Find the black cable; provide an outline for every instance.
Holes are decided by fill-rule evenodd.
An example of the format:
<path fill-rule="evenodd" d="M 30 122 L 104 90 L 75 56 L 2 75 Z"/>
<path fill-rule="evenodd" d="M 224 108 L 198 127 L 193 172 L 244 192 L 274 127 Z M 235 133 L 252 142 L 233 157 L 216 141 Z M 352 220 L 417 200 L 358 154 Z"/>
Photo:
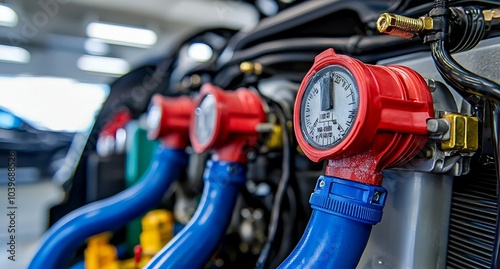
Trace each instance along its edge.
<path fill-rule="evenodd" d="M 282 130 L 283 148 L 282 173 L 274 199 L 269 226 L 268 227 L 268 239 L 262 250 L 261 254 L 260 254 L 256 264 L 256 268 L 264 268 L 266 264 L 276 235 L 280 217 L 283 200 L 287 190 L 290 177 L 290 166 L 292 161 L 291 154 L 291 146 L 290 135 L 287 124 L 287 120 L 285 114 L 277 103 L 273 103 L 273 107 L 275 108 L 275 113 L 280 123 Z"/>
<path fill-rule="evenodd" d="M 471 5 L 478 5 L 492 7 L 499 7 L 500 5 L 500 3 L 497 1 L 476 0 L 460 0 L 458 1 L 454 1 L 450 3 L 450 6 L 454 6 Z"/>
<path fill-rule="evenodd" d="M 295 52 L 297 53 L 320 52 L 328 48 L 333 48 L 339 53 L 355 55 L 367 54 L 373 52 L 386 51 L 393 47 L 398 49 L 402 45 L 415 45 L 420 42 L 417 40 L 407 40 L 388 35 L 378 35 L 376 36 L 359 36 L 345 37 L 325 38 L 321 37 L 305 38 L 293 38 L 277 40 L 261 43 L 252 47 L 239 51 L 235 52 L 232 58 L 217 68 L 219 72 L 223 69 L 233 65 L 238 65 L 243 61 L 251 60 L 265 55 L 274 54 L 279 54 Z"/>
<path fill-rule="evenodd" d="M 444 41 L 442 40 L 431 43 L 432 56 L 434 60 L 439 72 L 446 82 L 461 91 L 481 96 L 495 102 L 500 103 L 500 85 L 493 81 L 475 74 L 467 70 L 457 63 L 445 49 Z"/>
<path fill-rule="evenodd" d="M 434 4 L 434 8 L 431 12 L 431 16 L 434 16 L 436 20 L 441 21 L 441 28 L 436 33 L 432 33 L 425 37 L 424 40 L 429 39 L 433 59 L 439 72 L 446 82 L 462 92 L 481 96 L 493 102 L 500 103 L 500 84 L 471 72 L 463 67 L 457 62 L 453 58 L 448 51 L 446 45 L 449 32 L 448 25 L 448 17 L 446 12 L 448 11 L 448 4 L 447 0 L 435 0 Z"/>
<path fill-rule="evenodd" d="M 247 55 L 243 58 L 231 60 L 231 65 L 226 65 L 220 68 L 213 79 L 213 83 L 224 88 L 229 88 L 238 85 L 237 79 L 242 79 L 243 75 L 240 70 L 239 65 L 242 61 L 250 61 L 260 63 L 266 70 L 275 72 L 267 75 L 272 75 L 283 74 L 283 70 L 276 68 L 270 68 L 271 65 L 284 64 L 288 67 L 292 67 L 297 63 L 301 63 L 305 64 L 303 70 L 297 70 L 291 79 L 294 81 L 301 81 L 304 75 L 309 69 L 314 60 L 314 57 L 319 53 L 331 47 L 324 43 L 324 47 L 316 47 L 315 50 L 306 50 L 289 53 L 286 46 L 282 48 L 283 52 L 274 51 L 269 54 L 260 56 L 256 55 Z M 429 47 L 424 45 L 416 46 L 406 46 L 402 48 L 397 45 L 403 45 L 414 44 L 403 39 L 395 37 L 388 39 L 360 39 L 358 48 L 354 54 L 334 48 L 338 52 L 358 59 L 366 63 L 374 64 L 380 60 L 409 54 L 417 52 L 429 50 Z M 303 42 L 308 44 L 308 38 Z M 381 46 L 388 49 L 381 50 Z M 303 74 L 298 74 L 299 71 L 303 71 Z M 420 42 L 415 39 L 415 43 Z M 357 50 L 362 48 L 362 52 Z M 388 42 L 393 40 L 396 42 Z M 372 52 L 370 54 L 364 52 Z"/>
<path fill-rule="evenodd" d="M 292 235 L 295 227 L 289 223 L 296 223 L 298 212 L 298 205 L 297 201 L 298 199 L 295 194 L 293 190 L 290 185 L 286 192 L 287 196 L 287 200 L 289 203 L 290 214 L 288 217 L 288 221 L 285 219 L 282 223 L 287 223 L 283 228 L 283 234 L 282 239 L 279 245 L 280 247 L 277 253 L 274 258 L 269 265 L 269 268 L 277 268 L 285 259 L 289 255 L 291 251 L 295 246 L 295 244 L 293 236 L 286 236 L 288 235 Z"/>

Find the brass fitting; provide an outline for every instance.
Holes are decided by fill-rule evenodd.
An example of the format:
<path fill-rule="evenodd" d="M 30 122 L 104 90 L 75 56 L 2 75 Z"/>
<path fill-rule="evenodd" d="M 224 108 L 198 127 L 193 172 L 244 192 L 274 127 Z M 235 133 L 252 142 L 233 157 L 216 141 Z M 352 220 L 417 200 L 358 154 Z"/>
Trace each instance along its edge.
<path fill-rule="evenodd" d="M 483 16 L 485 21 L 489 22 L 493 20 L 494 19 L 500 19 L 500 9 L 491 9 L 489 10 L 483 10 Z"/>
<path fill-rule="evenodd" d="M 478 121 L 477 117 L 466 116 L 458 114 L 450 113 L 442 117 L 450 121 L 450 139 L 441 143 L 441 147 L 443 151 L 452 150 L 458 150 L 464 152 L 475 152 L 478 148 L 478 142 L 479 138 L 478 129 Z"/>
<path fill-rule="evenodd" d="M 434 26 L 432 17 L 421 17 L 417 19 L 407 17 L 394 14 L 386 13 L 382 13 L 379 17 L 376 23 L 377 28 L 379 32 L 387 34 L 404 38 L 410 39 L 419 33 L 428 30 L 432 30 Z"/>
<path fill-rule="evenodd" d="M 142 232 L 140 235 L 140 243 L 142 247 L 145 256 L 153 256 L 160 251 L 162 247 L 168 243 L 173 237 L 173 233 L 174 219 L 172 213 L 166 210 L 160 209 L 149 211 L 141 220 L 142 226 Z"/>
<path fill-rule="evenodd" d="M 93 236 L 88 239 L 88 245 L 84 252 L 85 268 L 92 269 L 119 269 L 120 264 L 117 258 L 117 251 L 115 247 L 109 243 L 111 233 L 108 232 L 99 234 Z"/>
<path fill-rule="evenodd" d="M 269 139 L 266 144 L 269 149 L 278 149 L 283 147 L 283 141 L 282 137 L 283 131 L 281 126 L 279 125 L 274 125 L 270 135 Z"/>
<path fill-rule="evenodd" d="M 253 73 L 257 75 L 263 74 L 262 73 L 263 66 L 259 63 L 246 62 L 242 62 L 240 65 L 240 71 L 243 73 L 250 74 L 248 73 Z"/>

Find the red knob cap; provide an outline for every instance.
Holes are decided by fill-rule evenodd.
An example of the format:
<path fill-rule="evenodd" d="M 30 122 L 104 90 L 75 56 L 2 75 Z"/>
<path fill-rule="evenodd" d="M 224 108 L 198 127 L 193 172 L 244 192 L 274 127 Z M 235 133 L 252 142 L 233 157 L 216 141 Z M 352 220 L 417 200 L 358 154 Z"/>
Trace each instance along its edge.
<path fill-rule="evenodd" d="M 243 153 L 245 148 L 255 146 L 258 139 L 258 134 L 256 130 L 257 125 L 265 121 L 265 114 L 262 101 L 258 93 L 254 91 L 244 88 L 240 88 L 234 91 L 225 91 L 218 87 L 211 84 L 205 84 L 202 87 L 193 116 L 192 125 L 190 132 L 190 136 L 193 147 L 196 152 L 203 152 L 209 150 L 214 150 L 214 157 L 222 161 L 246 162 L 246 157 Z"/>

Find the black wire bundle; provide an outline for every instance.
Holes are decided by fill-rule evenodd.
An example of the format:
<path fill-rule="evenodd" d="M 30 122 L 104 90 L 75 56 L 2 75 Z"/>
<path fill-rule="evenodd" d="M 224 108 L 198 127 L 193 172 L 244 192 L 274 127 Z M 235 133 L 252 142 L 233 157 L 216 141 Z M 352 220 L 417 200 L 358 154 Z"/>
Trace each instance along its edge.
<path fill-rule="evenodd" d="M 268 239 L 260 255 L 256 264 L 256 268 L 265 268 L 273 246 L 278 229 L 282 211 L 284 199 L 287 194 L 290 196 L 289 202 L 294 203 L 289 205 L 291 211 L 297 211 L 297 205 L 295 201 L 295 196 L 292 190 L 289 189 L 290 178 L 292 177 L 291 172 L 293 168 L 293 156 L 292 152 L 293 142 L 292 135 L 289 130 L 288 121 L 282 108 L 279 104 L 273 102 L 272 104 L 273 110 L 280 123 L 282 130 L 283 149 L 282 168 L 282 174 L 274 198 L 268 230 Z M 291 220 L 295 220 L 297 216 L 297 212 L 293 212 L 293 214 L 290 218 Z"/>

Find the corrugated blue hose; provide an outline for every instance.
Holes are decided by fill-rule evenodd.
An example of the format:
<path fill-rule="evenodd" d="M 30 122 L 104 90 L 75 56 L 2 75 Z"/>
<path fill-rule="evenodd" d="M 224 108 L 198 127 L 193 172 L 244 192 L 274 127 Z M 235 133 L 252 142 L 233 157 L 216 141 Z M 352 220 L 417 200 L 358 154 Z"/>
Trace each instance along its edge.
<path fill-rule="evenodd" d="M 73 211 L 61 219 L 43 235 L 40 245 L 28 268 L 33 269 L 55 269 L 64 268 L 80 246 L 84 245 L 86 238 L 103 232 L 117 229 L 151 209 L 159 203 L 165 192 L 174 180 L 178 178 L 180 171 L 187 165 L 188 157 L 184 150 L 170 149 L 162 145 L 157 150 L 147 171 L 135 185 L 109 198 L 89 204 Z"/>
<path fill-rule="evenodd" d="M 169 242 L 145 267 L 149 269 L 168 268 L 202 268 L 214 253 L 224 237 L 231 218 L 238 194 L 240 186 L 244 184 L 246 179 L 244 165 L 238 163 L 209 161 L 204 174 L 205 185 L 200 203 L 193 217 L 186 227 Z"/>
<path fill-rule="evenodd" d="M 310 203 L 313 210 L 310 220 L 300 241 L 293 251 L 279 268 L 314 268 L 323 269 L 327 268 L 342 269 L 354 269 L 357 265 L 369 238 L 372 226 L 381 220 L 387 192 L 384 188 L 326 176 L 320 176 L 315 189 L 310 199 Z"/>

